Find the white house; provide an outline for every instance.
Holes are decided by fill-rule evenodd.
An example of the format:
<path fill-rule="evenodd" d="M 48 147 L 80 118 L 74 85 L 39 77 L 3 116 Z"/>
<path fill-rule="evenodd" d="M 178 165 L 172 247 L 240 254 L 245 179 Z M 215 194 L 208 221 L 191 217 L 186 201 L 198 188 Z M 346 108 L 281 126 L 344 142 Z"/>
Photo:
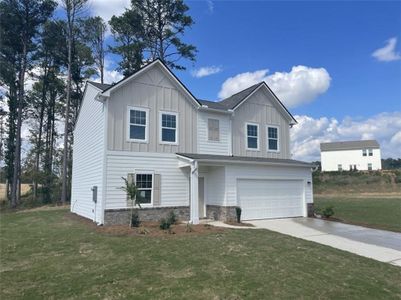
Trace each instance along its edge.
<path fill-rule="evenodd" d="M 326 143 L 320 143 L 321 155 L 321 163 L 322 171 L 338 171 L 361 170 L 381 170 L 381 157 L 380 146 L 376 140 L 361 140 L 359 141 L 349 141 Z"/>
<path fill-rule="evenodd" d="M 254 219 L 306 216 L 313 203 L 311 164 L 290 159 L 290 127 L 296 124 L 296 120 L 263 81 L 219 102 L 198 100 L 160 60 L 156 60 L 132 75 L 113 85 L 87 82 L 80 112 L 74 133 L 71 211 L 101 224 L 121 224 L 129 222 L 130 203 L 125 193 L 120 188 L 123 184 L 122 176 L 134 181 L 140 190 L 144 202 L 139 212 L 141 220 L 158 220 L 172 210 L 182 219 L 198 224 L 200 218 L 226 219 L 235 217 L 235 207 L 241 207 L 243 220 Z"/>

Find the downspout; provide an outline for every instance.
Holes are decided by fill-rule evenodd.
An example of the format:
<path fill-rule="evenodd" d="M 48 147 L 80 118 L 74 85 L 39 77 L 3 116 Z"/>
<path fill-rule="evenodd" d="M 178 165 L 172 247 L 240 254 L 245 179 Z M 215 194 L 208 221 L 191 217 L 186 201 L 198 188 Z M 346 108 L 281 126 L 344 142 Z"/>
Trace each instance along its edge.
<path fill-rule="evenodd" d="M 108 138 L 108 97 L 101 96 L 100 94 L 95 98 L 100 98 L 104 104 L 103 109 L 104 107 L 104 128 L 103 153 L 102 184 L 102 204 L 101 211 L 100 222 L 98 222 L 98 225 L 104 225 L 105 221 L 106 194 L 107 175 L 106 171 L 107 171 L 107 160 Z"/>

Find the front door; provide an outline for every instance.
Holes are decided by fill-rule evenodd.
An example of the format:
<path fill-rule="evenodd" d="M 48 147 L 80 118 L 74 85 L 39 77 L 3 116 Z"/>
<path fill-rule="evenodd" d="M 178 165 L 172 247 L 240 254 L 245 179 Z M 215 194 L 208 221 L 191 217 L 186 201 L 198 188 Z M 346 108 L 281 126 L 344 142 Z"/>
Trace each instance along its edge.
<path fill-rule="evenodd" d="M 204 218 L 205 217 L 205 213 L 204 190 L 204 177 L 199 177 L 198 186 L 198 190 L 199 196 L 198 194 L 199 210 L 199 216 L 200 218 Z"/>

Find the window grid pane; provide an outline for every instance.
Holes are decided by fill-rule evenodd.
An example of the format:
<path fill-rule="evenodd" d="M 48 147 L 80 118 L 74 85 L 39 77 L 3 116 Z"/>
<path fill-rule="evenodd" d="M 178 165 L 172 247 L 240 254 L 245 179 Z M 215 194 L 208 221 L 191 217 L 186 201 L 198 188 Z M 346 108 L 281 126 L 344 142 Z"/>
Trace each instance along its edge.
<path fill-rule="evenodd" d="M 277 139 L 278 136 L 277 131 L 278 131 L 277 128 L 272 127 L 268 127 L 268 137 L 271 138 Z"/>
<path fill-rule="evenodd" d="M 176 128 L 176 115 L 166 114 L 162 114 L 162 127 L 171 128 Z"/>
<path fill-rule="evenodd" d="M 250 138 L 251 136 L 253 137 L 257 137 L 258 135 L 258 129 L 256 125 L 247 125 L 247 134 Z"/>
<path fill-rule="evenodd" d="M 146 125 L 146 112 L 144 111 L 135 110 L 131 110 L 130 113 L 130 122 L 131 124 L 142 125 Z"/>

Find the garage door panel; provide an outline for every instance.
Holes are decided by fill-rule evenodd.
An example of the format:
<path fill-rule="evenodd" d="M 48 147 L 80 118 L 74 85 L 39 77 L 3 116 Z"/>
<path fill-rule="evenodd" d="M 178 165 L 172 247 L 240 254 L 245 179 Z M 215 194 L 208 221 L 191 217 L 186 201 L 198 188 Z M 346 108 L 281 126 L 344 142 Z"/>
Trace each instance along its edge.
<path fill-rule="evenodd" d="M 255 219 L 274 218 L 302 216 L 303 214 L 303 185 L 301 180 L 256 180 L 238 179 L 238 193 L 239 203 L 242 209 L 242 218 L 245 220 Z"/>

